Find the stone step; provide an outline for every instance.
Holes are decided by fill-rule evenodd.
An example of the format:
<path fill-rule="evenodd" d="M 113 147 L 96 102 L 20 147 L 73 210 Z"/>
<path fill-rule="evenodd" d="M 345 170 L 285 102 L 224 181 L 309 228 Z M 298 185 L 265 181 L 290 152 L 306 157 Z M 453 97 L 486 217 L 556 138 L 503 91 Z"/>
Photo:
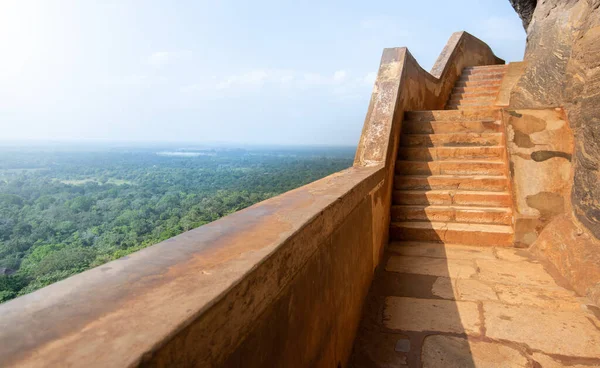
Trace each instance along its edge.
<path fill-rule="evenodd" d="M 496 99 L 496 95 L 484 96 L 475 96 L 467 95 L 466 97 L 450 98 L 447 103 L 448 104 L 473 103 L 471 104 L 480 103 L 494 103 Z"/>
<path fill-rule="evenodd" d="M 394 205 L 391 209 L 391 217 L 393 222 L 420 221 L 445 222 L 472 223 L 489 224 L 511 225 L 512 221 L 512 210 L 509 208 L 485 207 L 451 206 L 440 206 L 436 205 L 430 206 L 408 205 Z"/>
<path fill-rule="evenodd" d="M 480 121 L 429 121 L 425 122 L 419 121 L 404 121 L 402 124 L 402 132 L 405 134 L 436 134 L 445 133 L 468 132 L 480 133 L 487 132 L 503 132 L 501 121 L 488 120 L 486 121 L 482 120 Z"/>
<path fill-rule="evenodd" d="M 488 109 L 496 106 L 489 104 L 491 105 L 460 105 L 453 107 L 448 107 L 449 112 L 450 111 L 466 111 L 471 112 L 483 109 Z"/>
<path fill-rule="evenodd" d="M 482 90 L 484 91 L 466 92 L 453 92 L 450 97 L 449 101 L 455 100 L 459 100 L 465 98 L 494 98 L 494 100 L 497 96 L 498 92 L 497 90 L 489 91 Z"/>
<path fill-rule="evenodd" d="M 440 161 L 396 161 L 395 170 L 396 174 L 411 175 L 480 175 L 501 176 L 505 174 L 506 166 L 503 161 L 481 161 L 465 160 L 457 161 Z"/>
<path fill-rule="evenodd" d="M 490 75 L 503 77 L 506 73 L 506 69 L 478 69 L 466 70 L 466 69 L 461 73 L 461 77 L 470 76 Z"/>
<path fill-rule="evenodd" d="M 467 191 L 500 192 L 504 192 L 508 190 L 508 181 L 506 176 L 478 176 L 434 175 L 399 175 L 394 177 L 394 189 L 402 191 L 453 190 Z"/>
<path fill-rule="evenodd" d="M 495 105 L 491 104 L 487 104 L 473 105 L 465 105 L 459 104 L 457 105 L 448 105 L 446 108 L 449 110 L 472 110 L 476 109 L 487 108 Z"/>
<path fill-rule="evenodd" d="M 447 109 L 466 108 L 486 108 L 493 107 L 495 103 L 495 100 L 487 100 L 483 101 L 477 100 L 470 100 L 472 101 L 466 100 L 468 101 L 453 102 L 451 103 L 449 102 L 446 107 Z"/>
<path fill-rule="evenodd" d="M 506 71 L 507 67 L 507 65 L 502 64 L 504 65 L 497 65 L 475 66 L 471 66 L 463 68 L 463 73 L 468 72 L 483 72 L 481 73 L 496 71 Z"/>
<path fill-rule="evenodd" d="M 492 103 L 480 103 L 476 104 L 457 104 L 447 105 L 446 108 L 450 110 L 459 110 L 476 109 L 493 107 L 495 105 Z"/>
<path fill-rule="evenodd" d="M 482 207 L 512 207 L 511 198 L 508 192 L 473 191 L 455 190 L 394 190 L 392 203 L 399 205 L 452 205 Z"/>
<path fill-rule="evenodd" d="M 498 86 L 487 87 L 485 86 L 477 86 L 473 87 L 454 87 L 451 93 L 452 95 L 455 94 L 464 94 L 485 93 L 492 93 L 496 95 L 498 94 L 500 87 Z"/>
<path fill-rule="evenodd" d="M 476 146 L 474 147 L 399 147 L 398 154 L 398 159 L 409 161 L 426 161 L 449 160 L 463 159 L 470 160 L 492 159 L 503 160 L 504 158 L 504 146 Z"/>
<path fill-rule="evenodd" d="M 504 144 L 502 133 L 450 133 L 446 134 L 403 134 L 401 137 L 401 146 L 406 147 L 413 147 L 417 146 L 426 147 L 444 146 L 448 147 L 467 146 L 500 146 Z"/>
<path fill-rule="evenodd" d="M 485 72 L 473 73 L 463 73 L 458 80 L 459 81 L 464 81 L 487 80 L 502 80 L 504 76 L 504 71 L 500 72 L 491 72 L 483 73 Z"/>
<path fill-rule="evenodd" d="M 460 81 L 460 80 L 456 82 L 455 87 L 494 87 L 499 88 L 502 82 L 502 79 L 483 79 L 485 80 L 464 81 Z"/>
<path fill-rule="evenodd" d="M 418 121 L 422 122 L 439 121 L 480 121 L 501 120 L 501 116 L 500 109 L 494 108 L 490 108 L 471 112 L 467 111 L 443 110 L 434 110 L 412 111 L 405 112 L 404 121 Z"/>
<path fill-rule="evenodd" d="M 513 231 L 511 226 L 490 224 L 472 224 L 440 222 L 392 222 L 390 226 L 390 237 L 394 240 L 419 241 L 485 246 L 511 246 L 513 243 Z"/>

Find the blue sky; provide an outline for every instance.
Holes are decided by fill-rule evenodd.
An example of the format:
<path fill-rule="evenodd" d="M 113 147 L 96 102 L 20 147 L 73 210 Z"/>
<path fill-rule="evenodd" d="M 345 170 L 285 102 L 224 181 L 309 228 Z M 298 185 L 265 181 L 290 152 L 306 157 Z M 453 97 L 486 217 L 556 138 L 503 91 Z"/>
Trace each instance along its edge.
<path fill-rule="evenodd" d="M 175 1 L 126 0 L 104 1 L 82 0 L 1 0 L 0 5 L 0 113 L 1 140 L 74 140 L 218 142 L 256 144 L 315 144 L 354 145 L 358 142 L 382 48 L 407 46 L 423 67 L 429 70 L 452 32 L 466 30 L 488 43 L 497 55 L 509 61 L 522 59 L 525 43 L 525 33 L 508 0 L 406 1 L 312 1 L 240 1 L 217 0 Z"/>

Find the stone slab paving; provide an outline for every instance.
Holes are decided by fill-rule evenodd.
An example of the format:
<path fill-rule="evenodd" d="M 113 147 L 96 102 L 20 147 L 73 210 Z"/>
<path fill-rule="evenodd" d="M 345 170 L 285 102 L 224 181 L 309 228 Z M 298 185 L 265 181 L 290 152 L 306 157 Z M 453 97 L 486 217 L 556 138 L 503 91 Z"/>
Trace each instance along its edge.
<path fill-rule="evenodd" d="M 466 333 L 470 335 L 479 335 L 481 323 L 480 320 L 478 306 L 475 302 L 426 299 L 395 297 L 386 297 L 383 313 L 383 325 L 387 328 L 391 330 L 420 331 L 437 331 L 453 333 Z M 460 318 L 447 318 L 447 315 L 459 314 Z"/>
<path fill-rule="evenodd" d="M 439 335 L 431 335 L 426 337 L 422 349 L 423 363 L 423 367 L 484 367 L 488 368 L 507 367 L 529 367 L 527 358 L 521 354 L 519 350 L 506 345 L 495 343 L 480 341 L 469 341 L 463 338 Z M 507 365 L 509 361 L 511 365 Z"/>
<path fill-rule="evenodd" d="M 383 265 L 377 272 L 368 297 L 350 361 L 349 367 L 544 367 L 600 367 L 600 328 L 599 309 L 588 300 L 575 294 L 563 280 L 524 250 L 509 248 L 480 247 L 411 242 L 389 244 Z"/>

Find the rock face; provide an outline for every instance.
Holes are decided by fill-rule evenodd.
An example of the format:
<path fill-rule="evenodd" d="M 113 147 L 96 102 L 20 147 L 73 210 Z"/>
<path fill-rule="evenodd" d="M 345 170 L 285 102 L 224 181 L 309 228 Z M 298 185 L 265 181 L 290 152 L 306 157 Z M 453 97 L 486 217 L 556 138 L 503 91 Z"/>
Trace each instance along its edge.
<path fill-rule="evenodd" d="M 528 165 L 525 173 L 522 167 L 514 177 L 516 197 L 521 193 L 526 201 L 517 204 L 518 209 L 527 215 L 531 213 L 534 217 L 517 219 L 515 232 L 518 241 L 525 246 L 531 244 L 531 250 L 551 262 L 577 291 L 600 304 L 600 0 L 544 0 L 538 2 L 527 30 L 528 34 L 523 73 L 510 94 L 509 108 L 515 111 L 538 109 L 552 110 L 560 106 L 564 111 L 568 129 L 553 130 L 556 134 L 534 137 L 544 132 L 530 133 L 526 131 L 537 130 L 539 123 L 530 119 L 524 125 L 513 119 L 508 125 L 513 128 L 511 162 L 515 166 L 520 162 Z M 526 15 L 522 8 L 526 1 L 510 0 L 525 23 Z M 535 169 L 554 161 L 552 165 L 535 175 Z M 572 178 L 566 183 L 567 166 L 572 166 Z M 542 196 L 534 196 L 530 189 L 542 190 Z M 573 145 L 573 156 L 569 156 L 569 140 Z"/>
<path fill-rule="evenodd" d="M 572 188 L 572 166 L 573 136 L 562 109 L 506 109 L 503 114 L 507 131 L 507 141 L 513 188 L 513 194 L 516 213 L 515 217 L 515 246 L 520 247 L 528 247 L 536 240 L 540 232 L 555 216 L 567 212 L 570 207 L 569 198 Z"/>
<path fill-rule="evenodd" d="M 533 16 L 534 11 L 536 7 L 537 0 L 509 0 L 511 4 L 522 20 L 524 28 L 527 29 L 530 22 Z"/>
<path fill-rule="evenodd" d="M 598 238 L 600 237 L 600 147 L 600 78 L 600 0 L 547 0 L 537 4 L 528 32 L 528 43 L 525 58 L 527 66 L 523 75 L 511 95 L 511 107 L 520 108 L 533 108 L 563 106 L 575 138 L 574 177 L 571 201 L 575 216 Z"/>

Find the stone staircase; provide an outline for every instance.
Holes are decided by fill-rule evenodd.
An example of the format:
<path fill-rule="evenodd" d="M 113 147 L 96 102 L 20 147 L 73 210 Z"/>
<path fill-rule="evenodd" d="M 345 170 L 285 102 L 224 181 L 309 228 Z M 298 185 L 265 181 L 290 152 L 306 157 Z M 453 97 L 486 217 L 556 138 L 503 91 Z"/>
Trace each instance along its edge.
<path fill-rule="evenodd" d="M 460 109 L 469 108 L 492 107 L 496 98 L 506 70 L 506 65 L 495 65 L 493 66 L 469 67 L 464 69 L 460 78 L 457 82 L 447 103 L 446 109 Z"/>
<path fill-rule="evenodd" d="M 447 103 L 446 110 L 420 111 L 406 112 L 403 124 L 395 171 L 390 234 L 392 240 L 435 242 L 487 246 L 511 246 L 513 242 L 513 223 L 512 200 L 509 187 L 504 130 L 499 111 L 493 107 L 505 70 L 505 65 L 465 68 Z"/>

